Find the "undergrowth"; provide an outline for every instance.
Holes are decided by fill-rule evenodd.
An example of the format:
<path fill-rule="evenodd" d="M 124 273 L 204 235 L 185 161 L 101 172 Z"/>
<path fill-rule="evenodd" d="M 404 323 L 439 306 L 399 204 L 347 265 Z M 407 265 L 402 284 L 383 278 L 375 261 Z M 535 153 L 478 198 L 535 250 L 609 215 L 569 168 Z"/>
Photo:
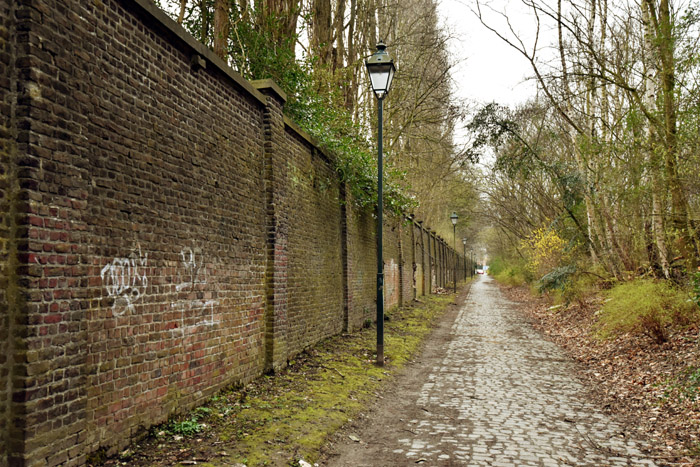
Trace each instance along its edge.
<path fill-rule="evenodd" d="M 646 334 L 659 343 L 667 340 L 669 327 L 673 325 L 686 324 L 698 321 L 698 311 L 696 306 L 688 300 L 687 294 L 667 282 L 644 279 L 621 283 L 605 293 L 607 299 L 602 308 L 598 313 L 598 321 L 596 333 L 601 338 L 607 338 L 626 333 Z"/>
<path fill-rule="evenodd" d="M 664 393 L 664 399 L 668 399 L 674 397 L 680 402 L 696 402 L 700 393 L 700 367 L 689 367 L 666 382 Z"/>
<path fill-rule="evenodd" d="M 530 276 L 524 265 L 520 263 L 507 262 L 500 258 L 494 258 L 489 264 L 489 274 L 498 281 L 506 285 L 516 287 L 521 286 L 530 281 Z"/>

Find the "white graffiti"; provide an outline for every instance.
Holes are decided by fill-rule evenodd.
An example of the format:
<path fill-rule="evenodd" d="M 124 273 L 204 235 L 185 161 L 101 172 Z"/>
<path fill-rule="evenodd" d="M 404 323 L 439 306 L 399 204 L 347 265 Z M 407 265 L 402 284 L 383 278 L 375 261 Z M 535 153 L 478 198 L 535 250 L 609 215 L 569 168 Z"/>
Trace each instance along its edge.
<path fill-rule="evenodd" d="M 146 270 L 148 257 L 147 252 L 144 256 L 139 245 L 138 248 L 138 253 L 135 249 L 128 257 L 116 258 L 101 269 L 101 278 L 109 297 L 115 299 L 112 307 L 113 313 L 119 316 L 123 315 L 127 310 L 134 313 L 134 303 L 139 300 L 144 293 L 148 285 L 148 280 Z"/>
<path fill-rule="evenodd" d="M 180 326 L 171 330 L 172 336 L 183 336 L 200 331 L 202 327 L 212 327 L 217 325 L 221 322 L 215 318 L 215 307 L 219 302 L 215 300 L 192 300 L 170 304 L 173 310 L 181 313 L 180 322 Z M 186 325 L 187 317 L 193 314 L 203 314 L 196 323 Z"/>
<path fill-rule="evenodd" d="M 194 250 L 188 247 L 181 250 L 182 265 L 185 271 L 183 276 L 181 276 L 181 283 L 176 286 L 176 290 L 180 291 L 189 288 L 193 289 L 196 284 L 206 284 L 206 269 L 201 270 L 201 261 L 198 265 L 196 254 Z"/>
<path fill-rule="evenodd" d="M 168 306 L 177 316 L 171 323 L 170 333 L 174 336 L 183 336 L 201 331 L 203 328 L 216 326 L 220 323 L 215 314 L 215 308 L 220 303 L 215 299 L 191 299 L 193 292 L 203 293 L 212 286 L 206 287 L 208 278 L 207 269 L 198 250 L 187 247 L 180 251 L 182 272 L 177 272 L 175 290 L 178 296 Z M 149 283 L 147 274 L 148 254 L 143 254 L 139 245 L 128 257 L 116 258 L 102 268 L 100 275 L 108 296 L 114 299 L 112 310 L 114 316 L 123 316 L 128 310 L 131 314 L 135 313 L 135 304 L 145 293 Z"/>
<path fill-rule="evenodd" d="M 171 309 L 181 314 L 178 327 L 172 330 L 172 334 L 181 336 L 197 332 L 203 327 L 211 327 L 220 324 L 214 315 L 215 307 L 220 303 L 216 300 L 198 300 L 196 299 L 179 301 L 171 304 Z M 207 284 L 207 271 L 202 261 L 197 258 L 198 250 L 187 247 L 181 250 L 181 261 L 184 272 L 180 277 L 180 283 L 175 286 L 177 291 L 189 290 L 194 291 L 197 285 L 202 285 Z M 200 315 L 199 319 L 192 324 L 185 323 L 192 320 L 192 315 Z"/>

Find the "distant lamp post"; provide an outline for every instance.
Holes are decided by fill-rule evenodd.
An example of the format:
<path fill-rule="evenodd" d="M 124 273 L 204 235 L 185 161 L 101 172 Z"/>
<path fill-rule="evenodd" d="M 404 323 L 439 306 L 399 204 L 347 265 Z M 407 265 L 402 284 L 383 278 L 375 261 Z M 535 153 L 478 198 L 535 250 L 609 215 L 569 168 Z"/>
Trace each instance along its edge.
<path fill-rule="evenodd" d="M 470 277 L 473 277 L 474 275 L 474 270 L 475 266 L 474 261 L 474 256 L 473 249 L 474 248 L 470 249 L 470 269 L 471 269 L 470 273 Z"/>
<path fill-rule="evenodd" d="M 467 273 L 467 261 L 466 250 L 467 238 L 463 238 L 462 240 L 464 249 L 463 258 L 464 256 L 464 278 L 466 281 Z"/>
<path fill-rule="evenodd" d="M 396 70 L 393 60 L 386 51 L 386 46 L 380 39 L 376 51 L 365 63 L 370 79 L 373 91 L 378 100 L 378 174 L 377 225 L 377 278 L 376 289 L 377 323 L 377 365 L 382 366 L 384 362 L 384 305 L 383 286 L 384 282 L 383 267 L 383 230 L 383 110 L 383 100 L 388 93 Z"/>
<path fill-rule="evenodd" d="M 453 225 L 453 249 L 455 253 L 455 259 L 456 257 L 456 224 L 458 219 L 458 215 L 454 211 L 450 217 L 451 221 Z M 457 283 L 456 276 L 456 261 L 454 261 L 454 272 L 453 276 L 454 290 L 455 294 L 457 290 L 456 283 Z"/>

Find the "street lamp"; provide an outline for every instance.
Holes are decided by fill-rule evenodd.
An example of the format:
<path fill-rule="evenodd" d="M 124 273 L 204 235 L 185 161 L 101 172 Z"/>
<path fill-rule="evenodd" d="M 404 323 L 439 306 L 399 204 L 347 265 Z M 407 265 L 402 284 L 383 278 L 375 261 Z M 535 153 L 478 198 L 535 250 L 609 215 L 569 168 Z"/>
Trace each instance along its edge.
<path fill-rule="evenodd" d="M 383 227 L 383 100 L 388 93 L 396 70 L 392 59 L 386 51 L 386 46 L 380 39 L 376 51 L 365 63 L 370 79 L 372 88 L 378 100 L 378 154 L 377 233 L 377 278 L 376 289 L 377 323 L 377 365 L 382 366 L 384 362 L 383 342 L 384 338 L 384 306 L 383 285 L 384 281 L 383 272 L 383 247 L 382 243 Z"/>
<path fill-rule="evenodd" d="M 467 273 L 466 275 L 467 269 L 467 263 L 466 250 L 467 238 L 463 238 L 462 240 L 464 249 L 464 255 L 463 253 L 464 261 L 464 278 L 466 281 Z"/>
<path fill-rule="evenodd" d="M 474 248 L 470 249 L 470 277 L 473 277 L 474 275 L 474 266 L 475 268 L 474 260 L 474 256 L 473 249 Z"/>
<path fill-rule="evenodd" d="M 458 215 L 454 212 L 453 212 L 450 217 L 451 221 L 453 225 L 453 249 L 455 252 L 455 257 L 456 255 L 456 224 L 458 219 Z M 455 294 L 457 290 L 456 283 L 456 261 L 455 261 L 453 266 L 454 272 L 453 276 L 454 288 L 454 292 Z"/>

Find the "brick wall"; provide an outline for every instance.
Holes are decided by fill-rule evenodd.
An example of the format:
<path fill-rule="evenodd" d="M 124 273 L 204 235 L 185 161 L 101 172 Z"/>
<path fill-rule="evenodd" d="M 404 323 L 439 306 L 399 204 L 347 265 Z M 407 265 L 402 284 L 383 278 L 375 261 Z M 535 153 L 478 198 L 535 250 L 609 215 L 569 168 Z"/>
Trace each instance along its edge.
<path fill-rule="evenodd" d="M 401 305 L 406 304 L 411 302 L 415 297 L 414 271 L 416 262 L 416 253 L 413 247 L 413 222 L 411 218 L 406 218 L 401 222 L 400 229 L 400 236 L 402 257 L 401 268 Z"/>
<path fill-rule="evenodd" d="M 289 251 L 288 277 L 289 299 L 288 317 L 289 321 L 288 352 L 293 355 L 319 340 L 342 331 L 344 326 L 341 226 L 340 185 L 330 162 L 326 155 L 301 138 L 292 128 L 287 128 L 287 156 L 286 169 L 288 190 L 286 200 L 286 208 L 293 220 L 290 224 L 288 237 Z"/>
<path fill-rule="evenodd" d="M 15 113 L 16 101 L 16 77 L 14 65 L 16 32 L 14 17 L 14 3 L 7 0 L 0 0 L 0 115 L 4 116 L 0 122 L 0 465 L 9 465 L 8 453 L 11 447 L 11 440 L 16 437 L 11 407 L 14 336 L 12 329 L 15 317 L 10 314 L 17 308 L 10 305 L 10 298 L 13 294 L 13 286 L 16 290 L 16 277 L 10 273 L 12 269 L 11 262 L 16 256 L 14 237 L 14 217 L 11 211 L 14 196 L 17 190 L 11 162 L 16 156 L 16 117 Z"/>
<path fill-rule="evenodd" d="M 401 287 L 400 266 L 402 259 L 400 248 L 400 225 L 401 219 L 388 215 L 385 218 L 383 233 L 384 284 L 384 291 L 385 311 L 389 311 L 393 307 L 399 306 L 400 302 Z"/>
<path fill-rule="evenodd" d="M 376 320 L 376 277 L 377 271 L 376 248 L 376 221 L 371 212 L 355 208 L 352 200 L 348 195 L 346 199 L 347 251 L 348 323 L 349 330 L 358 329 L 368 320 Z"/>
<path fill-rule="evenodd" d="M 6 118 L 0 127 L 0 427 L 0 465 L 81 465 L 91 451 L 103 448 L 110 454 L 145 433 L 145 428 L 200 403 L 226 385 L 250 380 L 266 370 L 283 367 L 294 354 L 330 335 L 360 327 L 375 315 L 376 253 L 373 213 L 355 208 L 335 172 L 332 159 L 283 116 L 284 94 L 272 81 L 246 82 L 146 0 L 107 0 L 98 3 L 75 0 L 0 1 L 0 109 Z M 428 261 L 427 253 L 415 254 L 416 228 L 387 218 L 384 245 L 387 280 L 386 308 L 412 300 L 416 267 Z M 431 238 L 433 269 L 437 272 L 445 256 L 436 254 L 444 244 Z M 423 243 L 430 236 L 420 228 Z"/>
<path fill-rule="evenodd" d="M 424 242 L 424 234 L 422 226 L 420 222 L 413 222 L 413 233 L 414 267 L 413 284 L 416 298 L 426 295 L 427 285 L 427 279 L 425 276 L 427 260 L 426 259 L 426 250 Z"/>

